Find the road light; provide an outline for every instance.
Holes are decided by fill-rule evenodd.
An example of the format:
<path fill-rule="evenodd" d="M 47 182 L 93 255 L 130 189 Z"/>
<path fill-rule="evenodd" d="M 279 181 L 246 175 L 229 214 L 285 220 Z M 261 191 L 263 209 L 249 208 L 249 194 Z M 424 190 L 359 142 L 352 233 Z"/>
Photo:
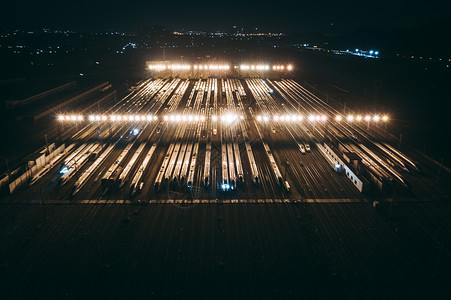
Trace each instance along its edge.
<path fill-rule="evenodd" d="M 381 119 L 380 118 L 378 115 L 375 115 L 373 118 L 374 121 L 377 122 Z"/>
<path fill-rule="evenodd" d="M 169 119 L 169 118 L 166 114 L 163 119 L 165 120 L 163 121 L 168 121 Z"/>
<path fill-rule="evenodd" d="M 366 120 L 364 121 L 370 121 L 371 120 L 371 116 L 370 115 L 366 115 L 364 119 Z"/>
<path fill-rule="evenodd" d="M 326 121 L 327 120 L 327 116 L 326 115 L 322 115 L 321 118 L 322 121 Z"/>
<path fill-rule="evenodd" d="M 362 120 L 362 116 L 360 115 L 359 114 L 356 118 L 357 121 L 361 121 Z"/>
<path fill-rule="evenodd" d="M 58 120 L 63 121 L 64 120 L 64 116 L 63 115 L 59 115 L 58 118 Z"/>
<path fill-rule="evenodd" d="M 347 118 L 348 121 L 353 121 L 354 120 L 354 116 L 352 115 L 348 115 Z"/>
<path fill-rule="evenodd" d="M 314 121 L 315 120 L 315 116 L 314 115 L 310 115 L 309 117 L 309 121 Z"/>
<path fill-rule="evenodd" d="M 341 121 L 342 120 L 342 116 L 341 115 L 337 115 L 335 118 L 336 121 Z"/>
<path fill-rule="evenodd" d="M 382 118 L 383 121 L 387 121 L 388 120 L 388 116 L 384 115 Z"/>

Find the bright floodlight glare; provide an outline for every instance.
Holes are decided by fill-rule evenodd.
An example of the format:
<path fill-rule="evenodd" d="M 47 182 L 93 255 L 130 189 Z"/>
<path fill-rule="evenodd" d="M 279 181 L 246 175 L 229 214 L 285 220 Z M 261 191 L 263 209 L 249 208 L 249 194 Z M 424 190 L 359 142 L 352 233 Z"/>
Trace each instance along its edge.
<path fill-rule="evenodd" d="M 157 120 L 159 118 L 157 116 L 153 116 L 153 120 Z"/>
<path fill-rule="evenodd" d="M 170 116 L 170 121 L 175 121 L 175 116 L 173 115 Z"/>
<path fill-rule="evenodd" d="M 62 121 L 63 119 L 64 121 L 64 117 L 65 116 L 62 115 L 58 116 L 58 120 Z"/>
<path fill-rule="evenodd" d="M 90 115 L 89 118 L 90 121 L 94 121 L 95 117 L 92 115 Z"/>
<path fill-rule="evenodd" d="M 144 121 L 146 118 L 146 116 L 142 115 L 141 117 L 141 121 L 142 119 Z"/>
<path fill-rule="evenodd" d="M 199 121 L 199 117 L 197 114 L 195 117 L 194 115 L 194 120 L 197 121 Z"/>
<path fill-rule="evenodd" d="M 212 121 L 216 121 L 215 122 L 217 121 L 217 116 L 215 115 L 212 116 Z"/>
<path fill-rule="evenodd" d="M 164 117 L 164 121 L 168 121 L 169 119 L 169 118 L 166 114 Z"/>
<path fill-rule="evenodd" d="M 357 121 L 361 121 L 362 120 L 362 116 L 360 115 L 359 114 L 356 118 Z"/>
<path fill-rule="evenodd" d="M 314 121 L 315 120 L 315 116 L 314 115 L 310 115 L 309 117 L 309 121 Z"/>
<path fill-rule="evenodd" d="M 106 121 L 107 119 L 107 117 L 105 116 L 103 116 L 101 117 L 103 121 Z"/>
<path fill-rule="evenodd" d="M 128 120 L 128 116 L 124 115 L 123 118 L 124 121 L 127 121 Z"/>
<path fill-rule="evenodd" d="M 383 121 L 387 121 L 388 120 L 388 116 L 384 115 L 382 118 Z"/>
<path fill-rule="evenodd" d="M 77 120 L 80 121 L 84 120 L 83 119 L 83 116 L 79 115 L 78 117 L 77 115 Z"/>
<path fill-rule="evenodd" d="M 354 120 L 354 116 L 352 115 L 348 115 L 347 118 L 348 121 L 353 121 Z"/>
<path fill-rule="evenodd" d="M 298 115 L 297 118 L 297 120 L 302 121 L 303 120 L 303 116 L 302 115 Z"/>
<path fill-rule="evenodd" d="M 293 69 L 292 65 L 288 65 L 287 68 L 287 70 L 291 71 Z"/>
<path fill-rule="evenodd" d="M 377 122 L 378 120 L 379 122 L 380 117 L 377 115 L 376 114 L 373 118 L 373 120 Z"/>
<path fill-rule="evenodd" d="M 134 119 L 134 117 L 135 116 L 131 115 L 127 118 L 131 121 L 135 120 Z"/>
<path fill-rule="evenodd" d="M 321 116 L 317 115 L 316 117 L 315 115 L 315 119 L 318 121 L 321 120 Z"/>
<path fill-rule="evenodd" d="M 151 115 L 147 115 L 147 120 L 150 121 L 152 120 L 152 116 Z"/>
<path fill-rule="evenodd" d="M 257 116 L 257 120 L 260 121 L 262 120 L 262 118 L 259 114 L 259 116 Z"/>
<path fill-rule="evenodd" d="M 279 117 L 280 116 L 276 115 L 272 118 L 276 121 L 280 120 L 279 119 Z"/>
<path fill-rule="evenodd" d="M 340 115 L 338 115 L 335 117 L 336 121 L 341 121 L 342 120 L 342 116 Z"/>
<path fill-rule="evenodd" d="M 263 115 L 263 119 L 266 123 L 269 119 L 269 118 L 266 114 L 264 117 Z"/>
<path fill-rule="evenodd" d="M 366 115 L 364 119 L 367 121 L 370 121 L 371 120 L 371 116 L 370 115 Z"/>
<path fill-rule="evenodd" d="M 96 115 L 95 119 L 98 121 L 102 118 L 98 115 Z"/>
<path fill-rule="evenodd" d="M 327 117 L 326 115 L 322 115 L 321 118 L 322 121 L 324 121 L 328 118 Z"/>
<path fill-rule="evenodd" d="M 182 118 L 183 121 L 187 121 L 187 116 L 185 115 L 183 115 Z"/>
<path fill-rule="evenodd" d="M 122 119 L 122 117 L 123 116 L 119 115 L 115 118 L 119 121 L 123 120 Z"/>
<path fill-rule="evenodd" d="M 113 121 L 117 121 L 115 120 L 117 119 L 115 115 L 113 115 L 109 118 Z"/>
<path fill-rule="evenodd" d="M 205 121 L 205 116 L 201 116 L 200 119 L 201 121 Z"/>

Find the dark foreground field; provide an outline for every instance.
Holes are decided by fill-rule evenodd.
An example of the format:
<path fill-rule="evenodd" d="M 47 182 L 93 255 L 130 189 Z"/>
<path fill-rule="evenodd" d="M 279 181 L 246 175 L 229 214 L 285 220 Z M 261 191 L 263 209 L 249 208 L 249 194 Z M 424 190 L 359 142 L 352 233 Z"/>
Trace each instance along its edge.
<path fill-rule="evenodd" d="M 451 205 L 435 203 L 408 203 L 395 205 L 392 210 L 392 218 L 387 218 L 385 209 L 376 210 L 366 203 L 316 204 L 289 203 L 277 204 L 203 204 L 184 207 L 167 204 L 154 204 L 143 206 L 115 205 L 0 205 L 0 299 L 48 299 L 167 298 L 275 298 L 381 299 L 390 298 L 405 299 L 438 297 L 445 295 L 449 278 Z"/>

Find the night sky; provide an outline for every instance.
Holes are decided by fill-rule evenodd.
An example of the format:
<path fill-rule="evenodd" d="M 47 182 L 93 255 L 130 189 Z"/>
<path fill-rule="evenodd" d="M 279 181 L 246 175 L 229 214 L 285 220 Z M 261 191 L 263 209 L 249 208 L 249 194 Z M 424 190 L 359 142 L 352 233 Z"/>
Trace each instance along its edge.
<path fill-rule="evenodd" d="M 260 31 L 288 31 L 292 30 L 317 31 L 332 33 L 343 33 L 351 31 L 363 25 L 385 28 L 398 27 L 413 27 L 449 17 L 451 3 L 437 0 L 424 2 L 420 5 L 413 2 L 400 1 L 396 3 L 388 0 L 374 1 L 259 1 L 183 1 L 179 0 L 165 1 L 138 1 L 134 0 L 124 1 L 53 1 L 43 0 L 41 1 L 14 1 L 2 4 L 0 25 L 4 28 L 24 27 L 37 29 L 44 27 L 59 29 L 88 30 L 135 30 L 157 24 L 165 26 L 171 30 L 186 29 L 212 31 L 230 29 L 232 25 Z"/>

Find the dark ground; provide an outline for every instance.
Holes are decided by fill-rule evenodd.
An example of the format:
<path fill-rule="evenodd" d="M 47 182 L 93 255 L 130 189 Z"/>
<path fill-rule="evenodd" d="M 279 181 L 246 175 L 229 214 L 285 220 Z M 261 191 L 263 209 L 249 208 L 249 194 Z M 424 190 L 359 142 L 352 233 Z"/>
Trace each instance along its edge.
<path fill-rule="evenodd" d="M 1 234 L 0 293 L 3 299 L 45 298 L 68 299 L 164 297 L 191 298 L 296 298 L 399 299 L 440 298 L 448 289 L 450 254 L 450 230 L 442 225 L 449 222 L 450 205 L 445 204 L 417 203 L 426 213 L 419 217 L 410 209 L 396 208 L 396 226 L 393 218 L 388 220 L 366 203 L 336 204 L 248 204 L 212 205 L 202 204 L 189 207 L 181 207 L 167 204 L 142 206 L 112 205 L 2 205 L 0 210 Z"/>

